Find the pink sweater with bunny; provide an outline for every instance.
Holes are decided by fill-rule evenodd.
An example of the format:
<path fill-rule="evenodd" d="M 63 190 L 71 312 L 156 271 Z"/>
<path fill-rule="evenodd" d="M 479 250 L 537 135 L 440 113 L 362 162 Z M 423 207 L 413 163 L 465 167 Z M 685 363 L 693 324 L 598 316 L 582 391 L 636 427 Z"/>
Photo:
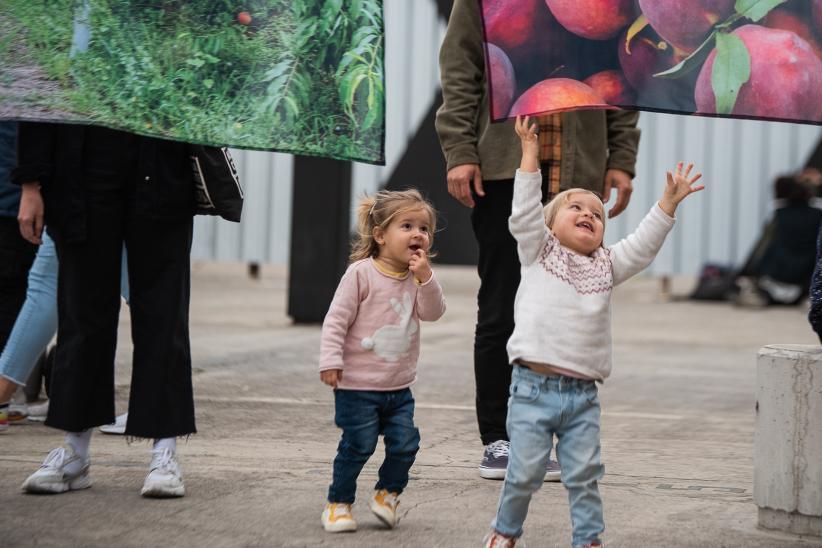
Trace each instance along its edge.
<path fill-rule="evenodd" d="M 382 271 L 372 258 L 352 262 L 342 278 L 323 323 L 320 356 L 320 370 L 340 369 L 343 373 L 338 389 L 386 391 L 404 389 L 416 381 L 416 366 L 419 353 L 419 320 L 434 321 L 440 318 L 446 310 L 441 288 L 434 276 L 423 284 L 417 283 L 410 271 L 398 276 Z"/>

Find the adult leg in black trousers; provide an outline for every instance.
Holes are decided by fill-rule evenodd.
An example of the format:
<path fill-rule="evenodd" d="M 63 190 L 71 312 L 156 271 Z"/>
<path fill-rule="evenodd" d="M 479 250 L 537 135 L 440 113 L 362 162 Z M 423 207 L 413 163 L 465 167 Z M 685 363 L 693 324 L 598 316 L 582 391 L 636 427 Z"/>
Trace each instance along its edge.
<path fill-rule="evenodd" d="M 192 217 L 180 220 L 159 221 L 136 218 L 130 219 L 126 228 L 130 290 L 130 304 L 134 348 L 129 413 L 125 434 L 145 438 L 168 438 L 196 433 L 194 410 L 189 331 L 190 269 L 190 253 L 192 238 Z"/>
<path fill-rule="evenodd" d="M 507 406 L 511 376 L 511 367 L 508 361 L 506 345 L 514 329 L 514 301 L 520 280 L 520 265 L 517 254 L 516 243 L 508 228 L 513 192 L 513 180 L 487 182 L 484 186 L 485 197 L 474 195 L 475 205 L 471 214 L 472 225 L 479 249 L 478 272 L 481 282 L 478 297 L 478 316 L 475 334 L 474 351 L 474 363 L 476 387 L 476 407 L 481 440 L 485 446 L 499 440 L 508 440 L 506 429 Z"/>
<path fill-rule="evenodd" d="M 57 353 L 52 377 L 51 402 L 46 424 L 72 433 L 114 421 L 114 362 L 120 303 L 120 276 L 122 245 L 125 238 L 128 255 L 133 344 L 132 381 L 126 435 L 148 438 L 168 438 L 195 433 L 188 324 L 192 217 L 174 221 L 163 221 L 135 214 L 129 186 L 118 180 L 99 180 L 88 178 L 86 182 L 87 200 L 87 233 L 84 242 L 68 242 L 55 234 L 60 266 L 58 289 L 58 309 L 59 321 Z"/>
<path fill-rule="evenodd" d="M 507 470 L 509 445 L 506 425 L 512 369 L 508 359 L 507 342 L 514 330 L 514 303 L 520 280 L 520 267 L 516 241 L 510 233 L 508 226 L 513 196 L 513 180 L 487 182 L 484 186 L 485 197 L 474 195 L 475 205 L 472 211 L 472 224 L 479 248 L 478 271 L 481 281 L 478 297 L 478 318 L 475 335 L 474 354 L 477 417 L 482 443 L 486 446 L 479 470 L 481 477 L 488 479 L 503 479 Z M 560 481 L 559 463 L 549 459 L 545 477 L 546 481 Z M 551 198 L 544 187 L 543 202 Z"/>

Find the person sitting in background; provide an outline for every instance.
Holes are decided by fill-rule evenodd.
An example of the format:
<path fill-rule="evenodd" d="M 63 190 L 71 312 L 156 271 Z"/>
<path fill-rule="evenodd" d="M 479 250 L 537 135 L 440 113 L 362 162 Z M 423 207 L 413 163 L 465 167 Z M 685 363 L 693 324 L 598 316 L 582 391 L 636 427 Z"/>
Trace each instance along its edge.
<path fill-rule="evenodd" d="M 812 187 L 804 173 L 802 181 L 796 176 L 779 177 L 775 184 L 775 194 L 777 206 L 772 219 L 736 279 L 739 292 L 735 298 L 736 304 L 744 306 L 764 306 L 770 304 L 798 304 L 808 293 L 816 255 L 815 237 L 822 222 L 822 210 L 811 205 Z"/>

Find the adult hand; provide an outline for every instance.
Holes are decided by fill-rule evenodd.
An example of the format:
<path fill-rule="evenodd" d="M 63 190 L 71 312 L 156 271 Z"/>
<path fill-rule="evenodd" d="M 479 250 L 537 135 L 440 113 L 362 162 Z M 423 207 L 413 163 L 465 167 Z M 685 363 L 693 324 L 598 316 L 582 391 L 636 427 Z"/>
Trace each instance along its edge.
<path fill-rule="evenodd" d="M 617 192 L 617 196 L 615 204 L 608 212 L 608 217 L 612 218 L 620 214 L 628 206 L 633 189 L 631 176 L 626 172 L 619 169 L 608 169 L 605 174 L 603 198 L 603 203 L 608 203 L 613 189 Z"/>
<path fill-rule="evenodd" d="M 22 237 L 26 240 L 34 244 L 39 245 L 43 243 L 41 238 L 44 224 L 44 205 L 38 182 L 31 182 L 22 184 L 22 191 L 18 216 L 18 221 Z"/>
<path fill-rule="evenodd" d="M 475 192 L 480 196 L 484 196 L 485 194 L 483 189 L 481 172 L 478 164 L 463 164 L 452 168 L 448 171 L 447 180 L 449 194 L 468 207 L 474 207 L 475 203 L 471 194 L 471 183 L 473 182 Z"/>

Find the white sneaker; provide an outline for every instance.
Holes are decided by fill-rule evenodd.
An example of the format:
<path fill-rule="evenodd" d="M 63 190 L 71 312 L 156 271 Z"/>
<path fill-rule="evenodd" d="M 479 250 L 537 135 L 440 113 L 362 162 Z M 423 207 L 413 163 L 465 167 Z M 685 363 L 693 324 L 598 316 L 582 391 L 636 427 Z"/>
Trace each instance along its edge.
<path fill-rule="evenodd" d="M 141 495 L 147 497 L 165 498 L 172 497 L 181 497 L 185 495 L 185 489 L 181 475 L 181 471 L 174 452 L 168 448 L 153 451 L 153 457 L 150 466 L 150 471 L 145 480 L 141 491 Z"/>
<path fill-rule="evenodd" d="M 333 503 L 327 502 L 322 515 L 322 523 L 325 531 L 333 533 L 356 531 L 357 527 L 357 522 L 355 521 L 351 512 L 351 504 L 341 503 Z"/>
<path fill-rule="evenodd" d="M 36 404 L 30 404 L 28 407 L 28 415 L 27 420 L 33 422 L 44 422 L 47 414 L 49 405 L 49 401 L 47 400 L 43 402 Z"/>
<path fill-rule="evenodd" d="M 389 528 L 394 528 L 397 524 L 399 520 L 397 513 L 397 509 L 399 502 L 397 493 L 389 492 L 386 489 L 376 490 L 370 502 L 370 508 L 375 515 Z"/>
<path fill-rule="evenodd" d="M 124 413 L 116 417 L 115 422 L 110 424 L 104 425 L 99 427 L 99 429 L 102 433 L 116 435 L 123 435 L 125 432 L 127 421 L 128 413 Z"/>
<path fill-rule="evenodd" d="M 91 486 L 91 481 L 89 475 L 90 460 L 83 461 L 68 444 L 51 451 L 39 469 L 27 478 L 22 485 L 22 491 L 30 493 L 56 494 L 71 490 L 85 489 Z"/>

